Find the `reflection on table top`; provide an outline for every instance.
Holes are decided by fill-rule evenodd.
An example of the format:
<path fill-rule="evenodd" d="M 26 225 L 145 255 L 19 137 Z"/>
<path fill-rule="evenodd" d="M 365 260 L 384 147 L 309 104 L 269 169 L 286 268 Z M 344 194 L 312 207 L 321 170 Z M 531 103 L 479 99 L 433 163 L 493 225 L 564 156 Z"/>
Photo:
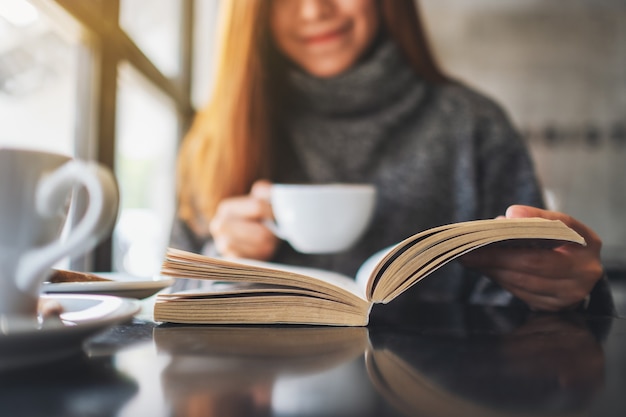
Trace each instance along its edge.
<path fill-rule="evenodd" d="M 626 319 L 578 314 L 533 314 L 523 310 L 446 305 L 419 305 L 402 313 L 402 322 L 388 316 L 375 316 L 369 328 L 202 326 L 161 325 L 139 318 L 98 335 L 85 345 L 85 354 L 45 366 L 0 374 L 0 402 L 3 416 L 296 416 L 579 416 L 626 416 Z"/>

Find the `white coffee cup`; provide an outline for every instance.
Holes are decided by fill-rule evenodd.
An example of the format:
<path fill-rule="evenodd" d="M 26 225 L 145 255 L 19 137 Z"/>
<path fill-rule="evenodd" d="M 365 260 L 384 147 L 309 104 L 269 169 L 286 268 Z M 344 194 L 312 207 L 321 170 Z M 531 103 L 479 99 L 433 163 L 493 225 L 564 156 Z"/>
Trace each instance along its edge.
<path fill-rule="evenodd" d="M 109 233 L 117 216 L 119 201 L 119 194 L 116 181 L 110 170 L 96 163 L 80 161 L 63 155 L 22 149 L 0 148 L 0 316 L 36 316 L 41 283 L 45 280 L 54 264 L 66 256 L 83 254 L 91 249 Z M 67 237 L 61 239 L 61 233 L 67 216 L 70 200 L 75 186 L 82 186 L 88 194 L 88 207 L 77 225 L 71 229 Z"/>
<path fill-rule="evenodd" d="M 368 184 L 272 184 L 270 198 L 273 213 L 277 223 L 267 222 L 268 227 L 280 238 L 289 242 L 293 248 L 302 253 L 332 253 L 344 251 L 353 246 L 368 228 L 374 212 L 376 199 L 376 187 Z"/>

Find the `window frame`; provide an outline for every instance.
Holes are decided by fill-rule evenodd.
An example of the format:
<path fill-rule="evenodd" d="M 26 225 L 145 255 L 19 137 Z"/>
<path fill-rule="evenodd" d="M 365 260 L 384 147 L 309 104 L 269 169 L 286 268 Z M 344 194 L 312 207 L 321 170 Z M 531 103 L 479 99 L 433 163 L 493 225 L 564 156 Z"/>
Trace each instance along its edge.
<path fill-rule="evenodd" d="M 195 111 L 192 104 L 191 90 L 192 78 L 192 61 L 195 0 L 178 0 L 180 7 L 180 41 L 178 46 L 179 74 L 173 78 L 166 77 L 128 35 L 120 25 L 120 0 L 92 0 L 88 2 L 81 0 L 31 0 L 36 7 L 59 23 L 69 15 L 78 26 L 80 31 L 76 107 L 76 120 L 74 130 L 75 155 L 81 159 L 95 160 L 115 171 L 116 118 L 118 83 L 118 65 L 125 61 L 170 99 L 175 106 L 179 129 L 178 143 L 189 127 Z M 113 266 L 113 245 L 111 235 L 90 253 L 72 260 L 70 267 L 76 270 L 111 271 Z M 79 195 L 75 212 L 78 217 L 86 205 L 86 197 Z"/>

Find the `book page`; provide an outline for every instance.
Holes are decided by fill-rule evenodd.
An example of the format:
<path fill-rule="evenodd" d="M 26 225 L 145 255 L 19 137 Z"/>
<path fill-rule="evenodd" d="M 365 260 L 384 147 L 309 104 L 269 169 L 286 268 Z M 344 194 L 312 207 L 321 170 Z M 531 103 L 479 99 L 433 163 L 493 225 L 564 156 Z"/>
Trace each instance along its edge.
<path fill-rule="evenodd" d="M 321 269 L 268 262 L 246 259 L 237 259 L 233 261 L 240 263 L 244 263 L 249 265 L 295 273 L 301 275 L 318 279 L 325 282 L 333 284 L 333 285 L 356 295 L 366 301 L 365 290 L 365 282 L 361 285 L 356 281 L 348 276 L 335 272 Z"/>
<path fill-rule="evenodd" d="M 297 266 L 239 258 L 227 258 L 209 257 L 175 249 L 169 247 L 161 272 L 164 275 L 180 278 L 202 279 L 217 282 L 243 282 L 282 286 L 287 286 L 304 288 L 355 300 L 351 303 L 370 304 L 365 297 L 365 291 L 350 277 L 337 273 L 314 268 Z"/>
<path fill-rule="evenodd" d="M 368 258 L 361 266 L 356 273 L 355 280 L 358 286 L 363 289 L 363 293 L 365 296 L 368 282 L 374 270 L 380 261 L 392 251 L 397 245 L 392 245 L 381 250 L 375 253 Z"/>
<path fill-rule="evenodd" d="M 387 303 L 422 278 L 462 254 L 494 242 L 524 240 L 527 244 L 545 246 L 545 241 L 568 242 L 584 245 L 585 241 L 580 235 L 560 221 L 537 218 L 517 218 L 515 219 L 492 219 L 472 221 L 441 226 L 421 232 L 405 240 L 389 250 L 375 266 L 367 282 L 366 295 L 370 301 Z"/>

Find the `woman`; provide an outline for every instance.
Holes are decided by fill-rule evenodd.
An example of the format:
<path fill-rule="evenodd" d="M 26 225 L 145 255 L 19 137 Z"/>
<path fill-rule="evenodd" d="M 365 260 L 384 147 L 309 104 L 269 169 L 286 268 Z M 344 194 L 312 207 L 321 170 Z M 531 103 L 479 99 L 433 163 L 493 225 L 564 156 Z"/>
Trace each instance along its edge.
<path fill-rule="evenodd" d="M 582 234 L 589 244 L 583 248 L 566 245 L 553 250 L 481 250 L 446 268 L 402 296 L 408 304 L 416 300 L 455 301 L 507 304 L 523 301 L 532 309 L 554 311 L 582 306 L 593 288 L 607 293 L 600 257 L 601 240 L 591 229 L 565 214 L 542 210 L 541 191 L 526 148 L 501 109 L 490 100 L 450 79 L 440 70 L 429 49 L 414 0 L 259 0 L 225 2 L 222 6 L 221 48 L 212 101 L 198 114 L 179 155 L 179 218 L 173 229 L 172 247 L 330 269 L 352 275 L 369 255 L 423 229 L 446 223 L 499 216 L 559 218 Z M 275 237 L 262 223 L 273 215 L 267 199 L 271 182 L 364 182 L 377 184 L 379 194 L 374 222 L 362 240 L 348 252 L 329 255 L 301 255 Z M 610 308 L 610 296 L 602 301 Z"/>

